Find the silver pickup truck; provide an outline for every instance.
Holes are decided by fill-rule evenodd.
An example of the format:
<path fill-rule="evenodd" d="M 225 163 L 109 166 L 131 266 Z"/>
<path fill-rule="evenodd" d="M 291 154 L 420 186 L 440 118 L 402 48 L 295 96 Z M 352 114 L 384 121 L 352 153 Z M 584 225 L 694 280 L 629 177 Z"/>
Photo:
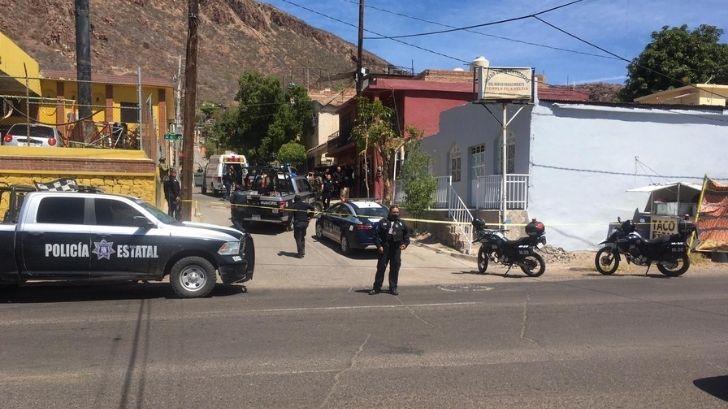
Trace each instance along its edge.
<path fill-rule="evenodd" d="M 167 275 L 175 293 L 182 298 L 204 297 L 212 291 L 219 275 L 223 283 L 245 282 L 253 278 L 255 259 L 254 243 L 251 236 L 238 230 L 213 225 L 178 222 L 150 204 L 132 197 L 95 193 L 67 192 L 30 192 L 25 194 L 22 204 L 0 226 L 0 286 L 15 286 L 31 280 L 90 280 L 97 279 L 130 280 L 163 280 Z"/>

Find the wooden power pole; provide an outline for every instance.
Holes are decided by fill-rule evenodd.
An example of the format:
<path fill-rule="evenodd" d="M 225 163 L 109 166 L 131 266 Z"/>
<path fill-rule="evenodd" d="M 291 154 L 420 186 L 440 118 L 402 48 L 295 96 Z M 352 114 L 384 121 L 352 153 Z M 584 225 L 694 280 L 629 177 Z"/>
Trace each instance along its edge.
<path fill-rule="evenodd" d="M 75 10 L 76 60 L 78 107 L 79 116 L 83 121 L 76 131 L 77 138 L 82 142 L 89 142 L 93 134 L 92 114 L 91 67 L 90 21 L 89 14 L 89 0 L 75 0 Z"/>
<path fill-rule="evenodd" d="M 363 75 L 362 71 L 363 65 L 363 44 L 364 22 L 364 8 L 365 10 L 364 0 L 359 0 L 359 17 L 358 32 L 357 55 L 357 64 L 355 77 L 356 81 L 356 91 L 358 96 L 362 92 L 363 82 Z"/>
<path fill-rule="evenodd" d="M 197 69 L 198 23 L 199 0 L 188 0 L 188 31 L 185 66 L 185 86 L 184 109 L 182 170 L 181 174 L 182 194 L 182 219 L 189 221 L 192 217 L 192 199 L 193 181 L 194 147 Z"/>

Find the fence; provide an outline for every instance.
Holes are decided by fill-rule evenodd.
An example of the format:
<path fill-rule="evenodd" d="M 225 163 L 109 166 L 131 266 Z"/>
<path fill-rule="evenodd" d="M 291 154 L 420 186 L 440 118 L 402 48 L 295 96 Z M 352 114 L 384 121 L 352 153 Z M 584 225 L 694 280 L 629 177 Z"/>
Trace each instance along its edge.
<path fill-rule="evenodd" d="M 472 191 L 474 195 L 473 201 L 477 209 L 500 209 L 501 201 L 502 175 L 489 175 L 480 177 L 472 181 L 473 187 Z M 506 209 L 511 210 L 527 210 L 528 202 L 528 196 L 529 174 L 508 174 L 506 178 Z"/>

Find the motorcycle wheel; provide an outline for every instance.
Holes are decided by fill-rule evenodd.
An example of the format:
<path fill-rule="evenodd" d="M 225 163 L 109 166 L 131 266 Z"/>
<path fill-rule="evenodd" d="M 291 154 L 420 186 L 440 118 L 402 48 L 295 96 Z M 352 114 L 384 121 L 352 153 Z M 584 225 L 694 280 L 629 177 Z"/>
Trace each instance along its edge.
<path fill-rule="evenodd" d="M 524 257 L 522 261 L 519 264 L 522 271 L 527 275 L 531 277 L 537 277 L 542 275 L 545 271 L 545 263 L 542 257 L 538 254 L 533 254 Z"/>
<path fill-rule="evenodd" d="M 596 270 L 600 273 L 604 275 L 610 275 L 614 273 L 618 268 L 620 259 L 617 255 L 615 255 L 612 249 L 608 247 L 604 247 L 597 252 L 595 258 L 595 264 Z"/>
<path fill-rule="evenodd" d="M 689 268 L 690 264 L 690 260 L 687 254 L 682 254 L 676 261 L 676 268 L 669 268 L 658 262 L 657 265 L 659 271 L 664 275 L 670 277 L 677 277 L 685 273 Z"/>
<path fill-rule="evenodd" d="M 484 274 L 486 271 L 488 266 L 489 258 L 488 260 L 488 255 L 484 247 L 481 247 L 478 254 L 478 269 L 479 273 Z"/>

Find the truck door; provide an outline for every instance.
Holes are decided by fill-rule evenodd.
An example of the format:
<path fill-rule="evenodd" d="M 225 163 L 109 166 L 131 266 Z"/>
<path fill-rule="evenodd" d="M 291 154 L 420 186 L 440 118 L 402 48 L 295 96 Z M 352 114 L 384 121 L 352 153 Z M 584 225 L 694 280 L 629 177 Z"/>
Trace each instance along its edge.
<path fill-rule="evenodd" d="M 92 275 L 107 278 L 130 278 L 153 277 L 161 274 L 163 266 L 159 266 L 162 251 L 160 246 L 169 241 L 159 236 L 156 227 L 140 227 L 140 222 L 149 220 L 133 207 L 124 201 L 107 198 L 93 198 L 92 212 L 94 216 L 92 226 L 90 226 L 92 253 L 90 259 L 90 270 Z"/>
<path fill-rule="evenodd" d="M 89 260 L 91 253 L 90 233 L 87 224 L 86 199 L 81 197 L 57 196 L 42 197 L 38 205 L 34 220 L 24 220 L 18 233 L 25 274 L 30 278 L 88 278 Z"/>

